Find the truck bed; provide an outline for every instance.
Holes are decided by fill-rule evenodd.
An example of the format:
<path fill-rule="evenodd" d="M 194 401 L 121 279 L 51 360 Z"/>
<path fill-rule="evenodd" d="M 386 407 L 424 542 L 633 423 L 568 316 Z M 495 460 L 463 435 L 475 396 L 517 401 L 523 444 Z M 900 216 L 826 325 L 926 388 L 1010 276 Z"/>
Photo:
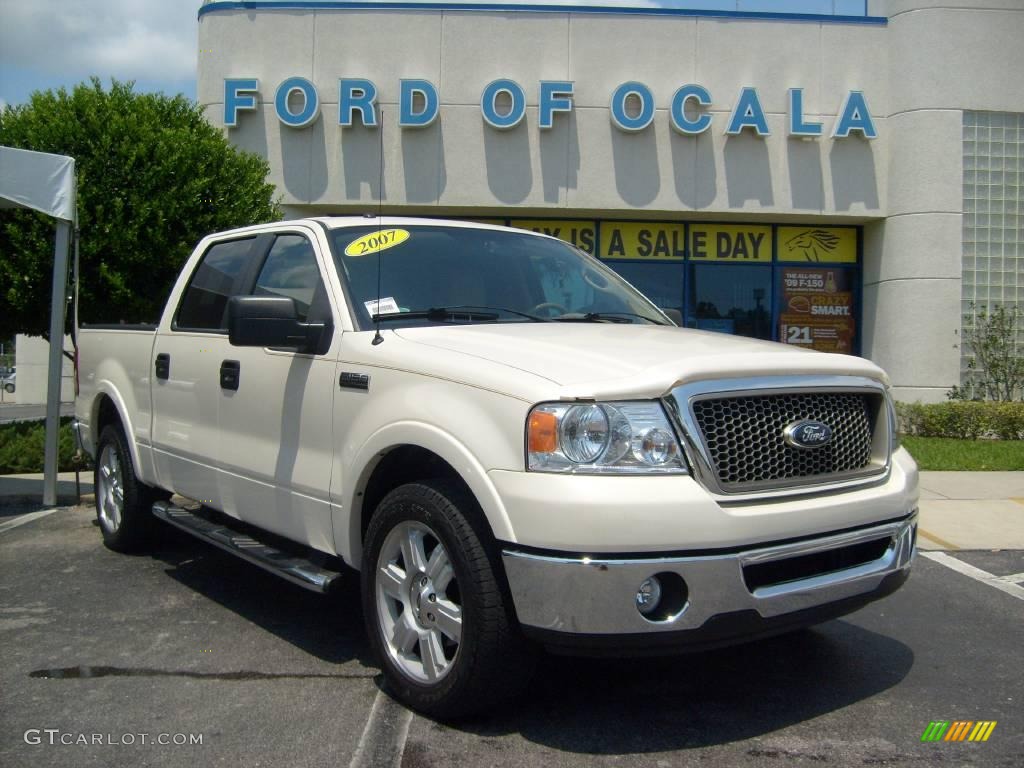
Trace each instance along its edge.
<path fill-rule="evenodd" d="M 152 350 L 156 334 L 156 326 L 144 325 L 94 325 L 81 327 L 78 336 L 78 362 L 79 380 L 75 406 L 76 416 L 81 423 L 81 434 L 84 447 L 91 451 L 98 436 L 94 434 L 90 426 L 96 422 L 97 414 L 92 412 L 98 401 L 97 395 L 103 391 L 122 404 L 121 412 L 130 423 L 125 425 L 126 433 L 134 436 L 133 446 L 138 446 L 139 455 L 133 456 L 142 479 L 151 481 L 153 477 L 152 461 L 149 452 L 152 407 L 150 389 Z"/>

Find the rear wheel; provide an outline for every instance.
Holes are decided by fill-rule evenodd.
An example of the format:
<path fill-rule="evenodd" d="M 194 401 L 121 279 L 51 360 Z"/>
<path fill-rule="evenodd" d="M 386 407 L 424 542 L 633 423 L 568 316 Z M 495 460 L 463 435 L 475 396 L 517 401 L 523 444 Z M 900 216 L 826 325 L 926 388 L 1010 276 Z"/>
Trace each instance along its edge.
<path fill-rule="evenodd" d="M 380 660 L 388 687 L 403 704 L 438 718 L 456 718 L 496 706 L 518 694 L 528 680 L 534 657 L 515 625 L 510 606 L 501 589 L 494 562 L 467 514 L 476 502 L 456 484 L 439 480 L 401 486 L 382 499 L 366 533 L 363 563 L 363 604 L 370 640 Z"/>
<path fill-rule="evenodd" d="M 159 491 L 137 480 L 128 445 L 121 428 L 115 425 L 107 425 L 101 432 L 97 447 L 94 486 L 98 522 L 106 546 L 115 551 L 125 553 L 142 550 L 149 542 L 156 522 L 151 513 L 152 503 L 164 495 Z"/>

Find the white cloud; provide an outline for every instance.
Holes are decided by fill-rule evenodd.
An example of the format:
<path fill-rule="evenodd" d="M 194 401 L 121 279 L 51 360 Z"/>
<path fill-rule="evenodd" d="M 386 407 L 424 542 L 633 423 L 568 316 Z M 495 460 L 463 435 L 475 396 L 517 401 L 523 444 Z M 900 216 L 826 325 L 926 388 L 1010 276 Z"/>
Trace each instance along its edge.
<path fill-rule="evenodd" d="M 48 84 L 54 81 L 73 83 L 95 74 L 102 79 L 140 80 L 165 83 L 178 83 L 195 79 L 197 52 L 197 14 L 202 0 L 0 0 L 0 76 L 0 82 L 19 92 L 16 82 L 28 73 L 36 75 L 36 82 Z M 595 5 L 666 8 L 735 8 L 736 0 L 494 0 L 510 4 Z M 783 7 L 824 0 L 785 0 L 779 4 Z"/>
<path fill-rule="evenodd" d="M 181 80 L 195 77 L 197 39 L 196 22 L 199 0 L 54 0 L 0 0 L 0 66 L 68 76 L 77 79 L 97 74 L 100 78 Z"/>

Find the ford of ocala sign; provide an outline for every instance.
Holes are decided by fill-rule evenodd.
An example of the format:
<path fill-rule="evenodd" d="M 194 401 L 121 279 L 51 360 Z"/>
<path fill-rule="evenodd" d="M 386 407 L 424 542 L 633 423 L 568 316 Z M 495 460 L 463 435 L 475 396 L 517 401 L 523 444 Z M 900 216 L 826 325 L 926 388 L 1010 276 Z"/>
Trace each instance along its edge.
<path fill-rule="evenodd" d="M 513 79 L 493 80 L 482 88 L 480 106 L 483 120 L 494 129 L 505 130 L 515 127 L 525 119 L 527 98 L 524 88 Z M 628 132 L 644 131 L 653 123 L 656 110 L 655 98 L 650 88 L 641 82 L 627 80 L 610 93 L 610 120 L 618 129 Z M 302 77 L 289 77 L 279 84 L 274 92 L 275 112 L 281 123 L 292 128 L 302 128 L 314 122 L 320 115 L 320 96 L 312 81 Z M 698 84 L 686 84 L 676 89 L 668 106 L 668 117 L 673 128 L 683 135 L 697 135 L 710 129 L 715 117 L 706 110 L 712 103 L 711 92 Z M 441 109 L 438 88 L 428 80 L 403 78 L 400 82 L 398 125 L 402 128 L 413 129 L 428 126 L 436 120 Z M 358 122 L 367 127 L 378 126 L 377 89 L 372 81 L 359 78 L 339 79 L 337 123 L 342 126 L 351 126 Z M 856 133 L 869 140 L 877 137 L 877 131 L 863 92 L 852 90 L 843 95 L 830 136 L 844 139 Z M 725 126 L 725 133 L 736 135 L 748 130 L 761 137 L 770 135 L 766 113 L 755 87 L 742 87 Z M 570 81 L 540 81 L 538 88 L 538 128 L 552 129 L 557 116 L 573 111 L 574 82 Z M 230 78 L 224 80 L 224 125 L 231 127 L 238 126 L 239 112 L 256 110 L 261 88 L 257 78 Z M 817 137 L 823 135 L 824 123 L 808 120 L 804 114 L 802 88 L 788 90 L 787 134 L 798 137 Z"/>

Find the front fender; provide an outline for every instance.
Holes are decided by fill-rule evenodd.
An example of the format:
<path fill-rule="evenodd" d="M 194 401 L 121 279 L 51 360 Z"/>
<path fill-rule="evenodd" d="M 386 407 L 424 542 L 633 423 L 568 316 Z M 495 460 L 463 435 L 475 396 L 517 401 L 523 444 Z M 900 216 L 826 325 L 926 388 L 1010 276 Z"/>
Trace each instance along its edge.
<path fill-rule="evenodd" d="M 357 481 L 348 485 L 342 499 L 342 505 L 333 507 L 335 542 L 338 552 L 348 564 L 358 567 L 362 556 L 361 515 L 354 514 L 357 499 L 361 497 L 371 476 L 381 457 L 395 447 L 412 445 L 431 451 L 452 466 L 476 498 L 496 538 L 503 541 L 515 542 L 513 529 L 501 498 L 483 466 L 466 446 L 453 435 L 434 425 L 418 421 L 407 420 L 392 423 L 377 430 L 356 450 L 351 467 L 363 467 Z"/>

